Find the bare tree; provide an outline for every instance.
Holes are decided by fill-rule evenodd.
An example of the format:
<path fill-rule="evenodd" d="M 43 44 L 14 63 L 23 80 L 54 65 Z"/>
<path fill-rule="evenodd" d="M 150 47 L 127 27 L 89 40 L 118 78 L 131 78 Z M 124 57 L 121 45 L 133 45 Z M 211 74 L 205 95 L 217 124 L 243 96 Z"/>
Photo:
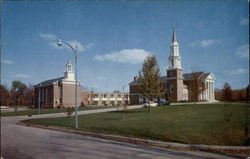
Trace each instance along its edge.
<path fill-rule="evenodd" d="M 163 92 L 163 86 L 162 82 L 160 78 L 160 72 L 158 64 L 155 56 L 149 56 L 145 58 L 142 68 L 139 72 L 139 76 L 138 78 L 140 91 L 142 94 L 143 98 L 146 98 L 150 100 L 151 101 L 155 98 L 159 98 L 162 96 Z M 149 103 L 148 112 L 150 111 L 150 105 Z"/>
<path fill-rule="evenodd" d="M 227 83 L 225 83 L 223 89 L 223 96 L 224 104 L 225 108 L 224 119 L 226 122 L 230 122 L 231 121 L 232 113 L 229 108 L 230 103 L 232 100 L 232 93 L 231 86 Z"/>
<path fill-rule="evenodd" d="M 65 112 L 68 118 L 70 118 L 73 112 L 74 112 L 74 108 L 73 107 L 69 107 L 69 105 L 66 109 L 66 112 Z"/>
<path fill-rule="evenodd" d="M 232 90 L 230 85 L 228 84 L 230 83 L 225 83 L 223 89 L 223 100 L 227 102 L 233 101 L 232 100 Z"/>

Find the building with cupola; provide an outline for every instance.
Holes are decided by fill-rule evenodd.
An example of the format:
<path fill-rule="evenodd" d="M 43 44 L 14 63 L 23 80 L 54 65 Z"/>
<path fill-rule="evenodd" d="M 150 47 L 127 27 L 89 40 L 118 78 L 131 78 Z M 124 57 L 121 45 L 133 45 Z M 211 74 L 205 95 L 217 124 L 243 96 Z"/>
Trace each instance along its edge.
<path fill-rule="evenodd" d="M 35 90 L 35 107 L 46 108 L 67 107 L 71 106 L 70 107 L 74 105 L 75 93 L 75 77 L 72 64 L 70 60 L 69 60 L 66 65 L 66 69 L 63 77 L 56 78 L 44 81 L 34 86 Z M 78 80 L 78 96 L 77 94 L 78 100 L 78 105 L 80 105 L 81 101 L 81 96 L 80 83 Z"/>
<path fill-rule="evenodd" d="M 182 66 L 182 60 L 181 55 L 179 51 L 179 43 L 177 42 L 177 38 L 176 33 L 174 28 L 173 31 L 172 40 L 170 46 L 170 52 L 168 58 L 168 67 L 166 71 L 166 75 L 161 77 L 160 78 L 164 86 L 165 94 L 165 98 L 171 102 L 192 101 L 214 101 L 214 88 L 215 78 L 212 73 L 204 72 L 200 72 L 184 73 Z M 133 81 L 129 83 L 130 93 L 130 104 L 142 104 L 145 100 L 140 92 L 139 82 L 136 76 L 135 76 Z M 191 89 L 193 85 L 197 85 L 199 88 L 198 83 L 191 82 L 195 78 L 200 81 L 205 85 L 201 92 L 199 92 L 198 99 L 195 99 L 194 95 L 194 91 L 195 90 Z"/>
<path fill-rule="evenodd" d="M 73 70 L 73 66 L 71 62 L 72 61 L 68 61 L 66 65 L 66 69 L 63 77 L 56 78 L 44 81 L 35 85 L 34 87 L 35 89 L 35 107 L 38 108 L 38 107 L 43 108 L 58 108 L 71 107 L 75 105 L 75 75 Z M 78 103 L 77 106 L 91 105 L 108 106 L 127 104 L 129 103 L 129 98 L 128 94 L 119 92 L 120 91 L 115 91 L 111 93 L 105 92 L 89 92 L 81 90 L 80 89 L 81 86 L 79 81 L 78 80 L 77 95 L 77 99 Z"/>

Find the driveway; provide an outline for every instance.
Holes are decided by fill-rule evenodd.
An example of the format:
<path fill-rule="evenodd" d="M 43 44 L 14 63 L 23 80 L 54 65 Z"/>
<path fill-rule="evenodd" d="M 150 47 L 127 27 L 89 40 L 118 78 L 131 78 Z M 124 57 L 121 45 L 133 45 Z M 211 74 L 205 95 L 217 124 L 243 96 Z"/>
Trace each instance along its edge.
<path fill-rule="evenodd" d="M 121 158 L 128 159 L 160 159 L 167 158 L 165 159 L 182 158 L 233 158 L 232 156 L 228 156 L 205 152 L 193 151 L 179 151 L 141 146 L 125 143 L 78 135 L 49 130 L 42 129 L 17 125 L 16 124 L 18 121 L 30 118 L 36 118 L 59 117 L 65 116 L 64 112 L 55 114 L 46 114 L 29 117 L 25 116 L 13 117 L 7 117 L 1 118 L 1 156 L 5 159 L 45 159 L 43 158 L 52 159 L 66 159 L 70 158 L 75 159 L 123 159 Z M 91 110 L 78 112 L 80 114 L 86 114 L 113 111 L 118 108 L 109 108 L 107 109 Z M 130 109 L 141 107 L 140 105 L 135 107 L 130 107 Z"/>

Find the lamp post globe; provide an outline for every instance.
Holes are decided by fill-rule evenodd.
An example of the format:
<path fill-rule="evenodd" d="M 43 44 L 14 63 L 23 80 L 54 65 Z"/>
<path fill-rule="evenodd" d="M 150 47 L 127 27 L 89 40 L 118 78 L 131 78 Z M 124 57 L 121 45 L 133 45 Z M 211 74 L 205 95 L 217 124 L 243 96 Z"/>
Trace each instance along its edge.
<path fill-rule="evenodd" d="M 60 38 L 59 40 L 58 38 L 57 45 L 61 47 L 62 46 L 62 42 Z"/>

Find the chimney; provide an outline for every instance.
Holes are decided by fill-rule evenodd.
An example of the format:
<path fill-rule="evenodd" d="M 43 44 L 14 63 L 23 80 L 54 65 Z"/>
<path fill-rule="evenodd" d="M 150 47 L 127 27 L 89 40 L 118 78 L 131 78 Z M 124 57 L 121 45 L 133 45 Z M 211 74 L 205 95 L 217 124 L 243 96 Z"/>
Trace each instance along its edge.
<path fill-rule="evenodd" d="M 134 76 L 134 80 L 137 80 L 138 79 L 137 76 Z"/>

